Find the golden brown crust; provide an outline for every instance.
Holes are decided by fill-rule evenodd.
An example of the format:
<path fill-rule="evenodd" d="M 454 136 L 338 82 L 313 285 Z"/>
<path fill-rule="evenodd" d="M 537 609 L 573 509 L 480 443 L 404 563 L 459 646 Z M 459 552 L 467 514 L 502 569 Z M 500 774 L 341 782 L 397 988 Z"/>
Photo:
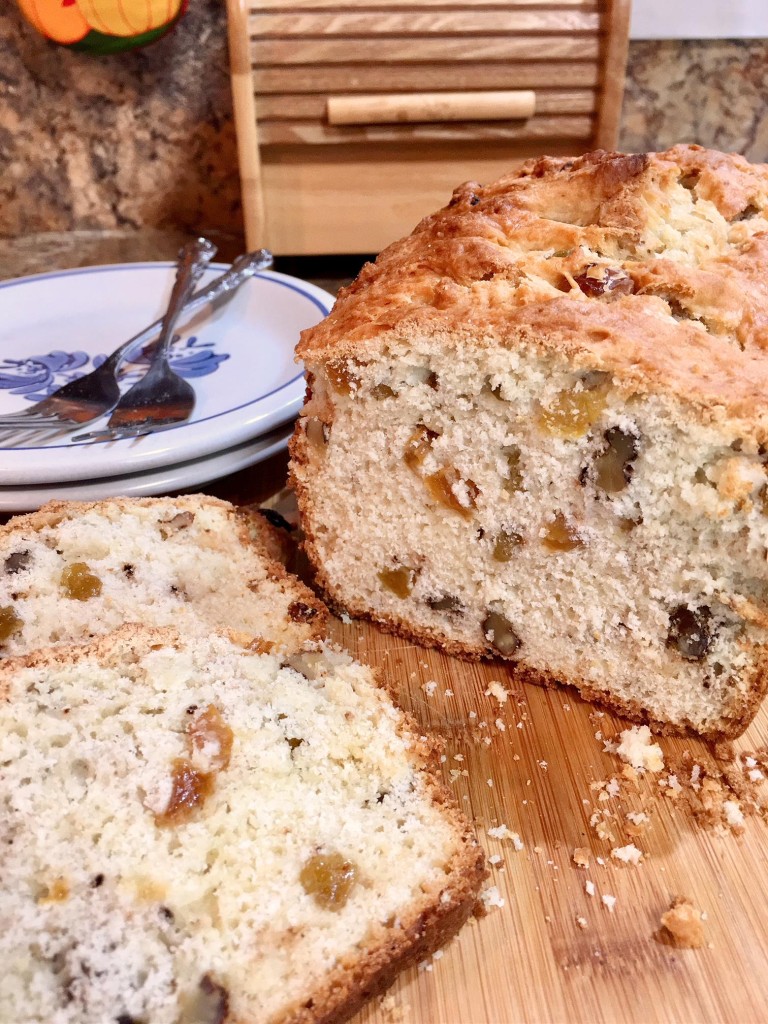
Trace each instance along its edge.
<path fill-rule="evenodd" d="M 394 938 L 386 939 L 386 929 L 381 928 L 380 942 L 358 957 L 353 965 L 341 965 L 329 976 L 323 989 L 314 995 L 310 1005 L 303 1005 L 293 1014 L 281 1019 L 280 1024 L 338 1024 L 349 1019 L 371 998 L 384 992 L 403 970 L 420 962 L 449 941 L 466 922 L 475 909 L 479 887 L 487 875 L 481 849 L 469 842 L 471 833 L 468 829 L 464 845 L 450 867 L 451 874 L 456 880 L 449 901 L 433 903 L 403 922 L 403 926 Z"/>
<path fill-rule="evenodd" d="M 758 441 L 768 437 L 768 222 L 768 165 L 750 165 L 744 158 L 680 145 L 666 152 L 635 155 L 597 152 L 573 161 L 543 158 L 485 188 L 469 182 L 456 190 L 449 206 L 420 223 L 412 235 L 388 247 L 339 297 L 329 318 L 303 334 L 297 355 L 307 363 L 374 350 L 399 337 L 427 334 L 446 344 L 530 345 L 566 356 L 575 364 L 608 370 L 634 390 L 668 394 L 696 406 L 703 418 L 730 418 L 751 423 Z M 623 270 L 632 279 L 634 292 L 607 300 L 585 294 L 574 280 L 594 261 Z M 698 237 L 696 223 L 713 222 Z"/>

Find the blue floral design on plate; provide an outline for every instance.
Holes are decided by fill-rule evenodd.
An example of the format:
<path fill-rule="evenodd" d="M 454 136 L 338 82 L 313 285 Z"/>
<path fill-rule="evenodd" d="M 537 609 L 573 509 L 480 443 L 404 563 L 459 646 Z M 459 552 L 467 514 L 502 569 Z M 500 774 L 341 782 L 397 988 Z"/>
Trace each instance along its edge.
<path fill-rule="evenodd" d="M 19 395 L 31 402 L 36 402 L 47 397 L 60 387 L 90 372 L 106 360 L 106 354 L 99 354 L 92 357 L 82 351 L 66 352 L 58 349 L 46 354 L 17 359 L 0 359 L 0 390 L 5 390 L 14 395 Z M 229 353 L 215 353 L 213 342 L 201 342 L 195 335 L 183 340 L 177 335 L 173 340 L 169 356 L 170 365 L 183 378 L 197 378 L 214 373 L 222 362 L 230 358 Z M 120 375 L 120 380 L 131 384 L 143 375 L 149 360 L 145 354 L 146 346 L 140 355 L 129 363 Z"/>

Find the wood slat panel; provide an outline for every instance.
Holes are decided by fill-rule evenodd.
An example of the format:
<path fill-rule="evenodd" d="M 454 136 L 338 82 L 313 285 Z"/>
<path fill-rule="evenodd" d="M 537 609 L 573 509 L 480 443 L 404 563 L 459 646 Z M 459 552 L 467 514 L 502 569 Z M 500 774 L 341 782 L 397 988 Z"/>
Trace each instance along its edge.
<path fill-rule="evenodd" d="M 417 10 L 426 7 L 431 7 L 464 9 L 506 7 L 537 8 L 548 10 L 598 10 L 600 0 L 421 0 L 417 3 L 412 0 L 378 0 L 374 2 L 363 0 L 301 0 L 294 4 L 289 0 L 259 0 L 258 3 L 247 4 L 249 13 L 257 13 L 264 10 L 299 12 L 303 10 L 322 11 L 375 10 L 406 9 Z"/>
<path fill-rule="evenodd" d="M 311 95 L 300 94 L 266 95 L 258 97 L 259 122 L 263 125 L 267 122 L 276 120 L 285 121 L 325 121 L 327 100 L 330 93 Z M 593 89 L 560 90 L 556 89 L 536 89 L 536 114 L 586 114 L 596 110 L 597 94 Z"/>
<path fill-rule="evenodd" d="M 465 62 L 510 61 L 531 59 L 564 60 L 595 60 L 599 55 L 599 39 L 595 37 L 550 36 L 544 37 L 472 37 L 471 44 L 463 39 L 418 37 L 384 38 L 265 40 L 258 38 L 251 40 L 254 66 L 276 65 L 283 66 L 310 64 L 351 64 L 375 62 L 400 64 L 445 61 Z"/>
<path fill-rule="evenodd" d="M 524 140 L 556 138 L 574 140 L 590 139 L 594 131 L 593 117 L 578 115 L 534 117 L 522 122 L 453 122 L 393 125 L 353 125 L 335 126 L 314 122 L 282 121 L 262 122 L 260 130 L 262 145 L 295 143 L 312 144 L 337 144 L 353 142 L 405 142 L 418 143 L 423 141 Z"/>
<path fill-rule="evenodd" d="M 460 35 L 464 37 L 492 33 L 501 35 L 515 33 L 555 34 L 598 32 L 600 25 L 598 12 L 587 11 L 521 10 L 515 11 L 500 10 L 452 11 L 394 11 L 317 13 L 289 11 L 282 13 L 254 12 L 249 19 L 249 30 L 252 36 L 275 37 L 418 35 Z"/>
<path fill-rule="evenodd" d="M 249 239 L 249 249 L 265 245 L 277 254 L 377 252 L 395 239 L 409 233 L 422 217 L 446 205 L 456 185 L 470 179 L 488 183 L 513 169 L 525 159 L 541 154 L 540 141 L 511 143 L 489 140 L 479 147 L 476 142 L 424 143 L 417 146 L 392 143 L 337 146 L 270 146 L 262 148 L 262 165 L 265 195 L 265 223 L 261 232 Z M 551 155 L 570 155 L 585 150 L 583 144 L 554 140 L 545 145 Z M 453 1024 L 454 1018 L 439 1018 L 445 1024 Z"/>
<path fill-rule="evenodd" d="M 256 94 L 346 92 L 351 91 L 374 92 L 391 92 L 396 86 L 397 90 L 480 89 L 505 89 L 546 87 L 556 83 L 563 87 L 595 88 L 599 82 L 599 70 L 596 61 L 558 62 L 543 60 L 506 64 L 459 64 L 438 62 L 418 67 L 398 67 L 395 82 L 390 68 L 372 65 L 313 67 L 262 67 L 255 65 L 253 69 L 254 86 Z"/>

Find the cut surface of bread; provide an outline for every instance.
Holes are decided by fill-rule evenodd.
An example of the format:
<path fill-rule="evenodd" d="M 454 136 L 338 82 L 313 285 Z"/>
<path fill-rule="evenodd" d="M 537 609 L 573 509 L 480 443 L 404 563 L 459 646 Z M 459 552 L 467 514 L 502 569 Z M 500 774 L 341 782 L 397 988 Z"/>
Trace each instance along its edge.
<path fill-rule="evenodd" d="M 343 1020 L 401 968 L 445 943 L 471 913 L 484 872 L 483 857 L 470 828 L 438 781 L 433 749 L 375 683 L 371 671 L 340 652 L 320 648 L 280 658 L 242 648 L 229 636 L 182 638 L 174 631 L 127 626 L 88 645 L 52 649 L 0 664 L 0 739 L 4 760 L 0 777 L 0 955 L 3 965 L 0 1020 L 22 1024 L 103 1024 L 129 1021 L 156 1024 L 244 1024 Z"/>
<path fill-rule="evenodd" d="M 273 527 L 257 514 L 245 514 L 226 502 L 201 495 L 174 498 L 116 499 L 93 503 L 51 502 L 34 514 L 15 518 L 0 529 L 0 655 L 12 655 L 60 643 L 87 641 L 91 636 L 106 633 L 130 621 L 200 633 L 222 628 L 263 636 L 279 646 L 296 647 L 323 634 L 328 615 L 320 602 L 296 578 L 289 576 L 273 555 L 279 548 Z"/>
<path fill-rule="evenodd" d="M 330 317 L 303 335 L 298 352 L 308 370 L 309 397 L 292 442 L 292 470 L 310 554 L 323 589 L 335 605 L 458 655 L 507 657 L 529 679 L 570 683 L 636 719 L 716 737 L 738 735 L 752 719 L 768 684 L 768 476 L 768 167 L 683 145 L 665 153 L 634 155 L 597 153 L 572 161 L 544 158 L 489 186 L 462 185 L 447 208 L 422 222 L 410 237 L 390 247 L 341 294 Z"/>

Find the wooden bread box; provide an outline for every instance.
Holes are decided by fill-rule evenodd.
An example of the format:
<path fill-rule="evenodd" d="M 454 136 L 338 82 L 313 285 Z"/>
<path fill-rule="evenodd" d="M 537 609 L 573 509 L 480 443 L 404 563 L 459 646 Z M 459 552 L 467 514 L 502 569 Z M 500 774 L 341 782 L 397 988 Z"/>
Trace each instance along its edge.
<path fill-rule="evenodd" d="M 457 185 L 466 180 L 490 181 L 539 154 L 568 155 L 615 146 L 623 92 L 630 0 L 428 0 L 419 4 L 404 0 L 348 1 L 343 5 L 326 0 L 228 0 L 231 72 L 246 234 L 249 249 L 264 245 L 278 254 L 374 253 L 412 229 L 420 218 L 444 205 Z"/>

